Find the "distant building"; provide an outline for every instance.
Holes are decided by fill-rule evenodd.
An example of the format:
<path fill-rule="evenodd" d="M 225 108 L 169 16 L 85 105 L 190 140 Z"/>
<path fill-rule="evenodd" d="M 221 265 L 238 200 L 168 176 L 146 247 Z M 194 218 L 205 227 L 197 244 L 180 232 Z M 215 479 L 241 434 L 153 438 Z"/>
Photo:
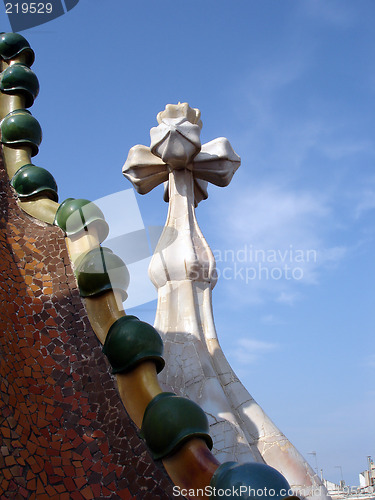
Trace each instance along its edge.
<path fill-rule="evenodd" d="M 367 490 L 370 492 L 375 492 L 375 464 L 369 455 L 368 460 L 368 469 L 363 472 L 359 474 L 359 478 L 360 490 L 364 492 Z"/>
<path fill-rule="evenodd" d="M 332 495 L 337 494 L 341 492 L 341 488 L 340 485 L 337 484 L 328 480 L 326 480 L 324 479 L 323 481 L 326 488 L 327 488 L 329 495 Z"/>

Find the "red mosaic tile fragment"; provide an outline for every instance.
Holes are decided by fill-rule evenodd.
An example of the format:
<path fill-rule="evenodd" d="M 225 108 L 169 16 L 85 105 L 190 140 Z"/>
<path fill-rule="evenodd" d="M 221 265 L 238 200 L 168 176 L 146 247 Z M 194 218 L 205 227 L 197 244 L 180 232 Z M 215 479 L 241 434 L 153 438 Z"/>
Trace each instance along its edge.
<path fill-rule="evenodd" d="M 72 478 L 68 477 L 64 477 L 63 482 L 66 487 L 68 491 L 74 491 L 76 489 L 75 484 Z"/>
<path fill-rule="evenodd" d="M 82 490 L 81 489 L 81 493 L 86 500 L 92 500 L 94 497 L 93 493 L 90 486 L 88 486 Z"/>
<path fill-rule="evenodd" d="M 87 484 L 87 480 L 86 477 L 77 477 L 79 478 L 75 478 L 74 481 L 79 489 L 81 489 L 83 485 L 85 485 Z"/>
<path fill-rule="evenodd" d="M 130 500 L 134 497 L 131 494 L 128 489 L 126 489 L 118 492 L 118 494 L 121 499 L 122 500 Z"/>

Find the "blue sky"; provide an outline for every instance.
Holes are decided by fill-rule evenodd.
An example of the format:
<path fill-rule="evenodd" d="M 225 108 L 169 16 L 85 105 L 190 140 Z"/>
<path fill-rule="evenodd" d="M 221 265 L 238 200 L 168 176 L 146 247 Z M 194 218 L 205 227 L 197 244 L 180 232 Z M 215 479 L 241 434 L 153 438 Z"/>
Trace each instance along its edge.
<path fill-rule="evenodd" d="M 220 280 L 214 291 L 214 313 L 219 338 L 226 355 L 246 387 L 302 454 L 316 464 L 309 452 L 316 451 L 318 464 L 327 479 L 339 482 L 341 465 L 345 481 L 358 485 L 358 473 L 366 468 L 366 455 L 375 456 L 374 418 L 375 414 L 374 249 L 375 174 L 374 169 L 375 6 L 372 0 L 218 0 L 162 1 L 80 0 L 78 5 L 62 17 L 23 33 L 37 54 L 33 68 L 40 80 L 41 92 L 31 110 L 43 128 L 43 142 L 34 163 L 51 170 L 59 186 L 60 202 L 68 197 L 99 199 L 130 187 L 120 171 L 133 144 L 149 144 L 149 129 L 156 125 L 156 115 L 168 103 L 186 102 L 202 111 L 202 143 L 220 136 L 227 137 L 243 162 L 227 189 L 209 186 L 209 198 L 198 206 L 197 215 L 202 231 L 218 258 L 218 270 L 232 277 Z M 136 196 L 145 227 L 163 225 L 167 209 L 160 186 L 147 196 Z M 259 274 L 248 282 L 234 272 L 235 265 L 250 268 L 282 268 L 285 263 L 296 269 L 299 279 L 263 279 Z M 245 248 L 264 251 L 267 259 L 239 261 L 237 253 Z M 140 318 L 152 322 L 157 303 L 150 302 L 135 309 Z M 127 224 L 126 206 L 118 207 L 118 219 Z M 4 32 L 11 30 L 3 8 L 0 15 Z M 271 252 L 279 252 L 276 262 L 268 262 Z M 316 256 L 307 262 L 309 250 Z M 233 250 L 235 263 L 228 257 Z"/>

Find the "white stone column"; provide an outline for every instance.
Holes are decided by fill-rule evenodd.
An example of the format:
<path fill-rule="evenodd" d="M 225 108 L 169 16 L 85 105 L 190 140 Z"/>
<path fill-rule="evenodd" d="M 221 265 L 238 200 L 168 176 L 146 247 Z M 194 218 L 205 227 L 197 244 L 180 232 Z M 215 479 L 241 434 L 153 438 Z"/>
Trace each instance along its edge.
<path fill-rule="evenodd" d="M 158 302 L 155 325 L 164 340 L 166 366 L 159 376 L 159 380 L 165 390 L 170 390 L 194 400 L 205 410 L 210 422 L 210 430 L 214 443 L 214 453 L 220 461 L 235 460 L 239 462 L 261 460 L 261 456 L 255 447 L 250 445 L 238 423 L 217 376 L 212 358 L 207 348 L 206 336 L 214 330 L 211 302 L 211 292 L 216 283 L 215 262 L 212 252 L 202 234 L 196 220 L 194 207 L 193 176 L 190 169 L 172 171 L 169 175 L 169 209 L 166 224 L 150 264 L 149 271 L 150 278 L 158 290 Z"/>
<path fill-rule="evenodd" d="M 206 185 L 208 181 L 220 186 L 228 185 L 240 162 L 227 140 L 220 138 L 201 146 L 199 136 L 201 125 L 199 110 L 193 109 L 185 104 L 169 105 L 158 116 L 159 126 L 151 129 L 151 147 L 137 146 L 131 149 L 123 170 L 124 174 L 141 194 L 145 194 L 162 182 L 168 182 L 169 209 L 166 223 L 149 268 L 149 276 L 158 291 L 158 301 L 155 324 L 164 341 L 166 366 L 158 377 L 164 389 L 192 399 L 204 409 L 210 422 L 210 430 L 214 443 L 213 452 L 220 461 L 236 461 L 241 463 L 251 461 L 264 462 L 280 471 L 296 491 L 304 490 L 307 497 L 327 499 L 327 491 L 310 466 L 254 400 L 238 379 L 229 364 L 220 346 L 215 328 L 212 309 L 212 291 L 217 281 L 214 257 L 198 225 L 195 214 L 195 208 L 201 200 L 207 198 Z"/>

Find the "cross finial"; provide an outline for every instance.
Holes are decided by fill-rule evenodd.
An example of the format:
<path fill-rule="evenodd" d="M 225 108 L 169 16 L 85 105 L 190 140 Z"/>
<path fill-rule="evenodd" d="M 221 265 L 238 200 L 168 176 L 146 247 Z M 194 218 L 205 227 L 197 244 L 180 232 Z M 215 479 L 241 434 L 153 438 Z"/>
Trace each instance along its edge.
<path fill-rule="evenodd" d="M 145 194 L 161 183 L 168 181 L 169 173 L 174 170 L 185 169 L 191 170 L 194 180 L 194 201 L 195 205 L 208 197 L 207 190 L 207 182 L 223 187 L 228 185 L 240 164 L 240 158 L 234 151 L 226 138 L 218 138 L 203 145 L 200 141 L 200 133 L 202 126 L 199 109 L 192 108 L 186 103 L 179 103 L 176 105 L 168 104 L 165 109 L 157 115 L 158 126 L 151 129 L 150 133 L 151 139 L 150 147 L 138 145 L 130 149 L 123 171 L 124 176 L 129 179 L 140 194 Z M 168 201 L 168 189 L 166 189 L 164 200 Z"/>

